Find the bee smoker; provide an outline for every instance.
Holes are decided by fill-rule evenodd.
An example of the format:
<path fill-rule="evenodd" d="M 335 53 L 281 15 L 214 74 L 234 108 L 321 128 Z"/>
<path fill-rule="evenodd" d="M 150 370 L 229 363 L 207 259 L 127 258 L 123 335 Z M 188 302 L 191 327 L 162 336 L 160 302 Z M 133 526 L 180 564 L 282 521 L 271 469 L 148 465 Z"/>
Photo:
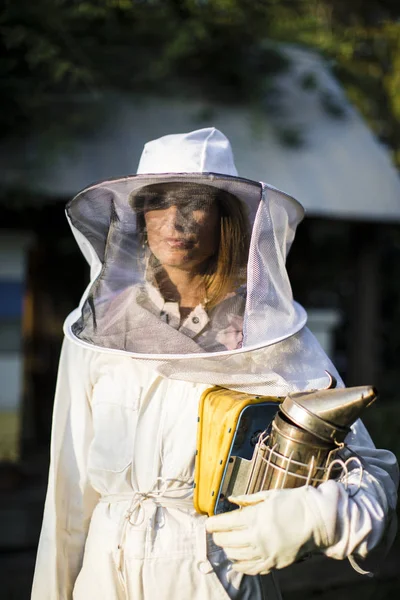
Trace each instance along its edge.
<path fill-rule="evenodd" d="M 376 390 L 370 385 L 350 388 L 333 389 L 291 394 L 285 398 L 272 422 L 269 433 L 264 432 L 259 438 L 252 458 L 245 493 L 250 494 L 262 490 L 292 488 L 308 485 L 316 486 L 330 478 L 338 478 L 346 469 L 346 461 L 354 460 L 345 445 L 344 441 L 352 425 L 363 411 L 367 407 L 376 399 Z"/>

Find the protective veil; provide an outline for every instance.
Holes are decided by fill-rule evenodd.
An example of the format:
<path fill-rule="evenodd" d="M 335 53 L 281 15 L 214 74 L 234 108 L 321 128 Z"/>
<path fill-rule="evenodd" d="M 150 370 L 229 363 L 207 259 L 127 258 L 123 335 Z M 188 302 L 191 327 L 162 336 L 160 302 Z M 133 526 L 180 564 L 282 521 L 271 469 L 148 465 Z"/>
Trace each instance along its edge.
<path fill-rule="evenodd" d="M 93 185 L 76 196 L 67 206 L 67 216 L 79 245 L 91 268 L 91 281 L 78 308 L 67 318 L 55 402 L 49 485 L 32 596 L 33 600 L 193 599 L 273 599 L 281 597 L 271 574 L 259 579 L 233 570 L 225 553 L 205 532 L 205 519 L 193 511 L 193 476 L 198 402 L 203 391 L 214 384 L 245 392 L 283 396 L 289 392 L 326 387 L 329 380 L 325 370 L 336 371 L 306 326 L 306 311 L 294 301 L 284 263 L 304 210 L 294 199 L 268 185 L 238 178 L 228 140 L 218 130 L 211 128 L 165 137 L 146 144 L 137 175 Z M 324 552 L 336 559 L 354 553 L 363 556 L 381 539 L 396 501 L 397 467 L 393 454 L 375 449 L 361 421 L 356 422 L 348 442 L 364 459 L 363 491 L 351 503 L 345 493 L 334 504 L 339 534 Z M 199 300 L 187 307 L 179 301 L 170 272 L 182 265 L 202 275 L 193 282 L 193 296 Z"/>

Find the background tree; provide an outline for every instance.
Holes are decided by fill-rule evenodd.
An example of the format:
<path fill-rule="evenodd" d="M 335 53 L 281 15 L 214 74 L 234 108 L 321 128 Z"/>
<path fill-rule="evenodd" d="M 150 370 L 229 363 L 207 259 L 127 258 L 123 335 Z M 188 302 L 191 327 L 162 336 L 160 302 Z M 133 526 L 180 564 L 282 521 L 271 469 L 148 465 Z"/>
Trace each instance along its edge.
<path fill-rule="evenodd" d="M 7 0 L 0 21 L 0 89 L 3 103 L 0 124 L 3 135 L 23 134 L 32 127 L 47 127 L 62 136 L 64 128 L 79 130 L 90 125 L 91 110 L 82 109 L 82 98 L 96 99 L 104 90 L 116 89 L 130 92 L 201 97 L 226 103 L 250 103 L 262 108 L 273 89 L 272 76 L 288 67 L 287 60 L 280 51 L 280 43 L 298 43 L 315 49 L 331 60 L 332 67 L 345 86 L 349 96 L 368 120 L 376 133 L 392 150 L 395 161 L 400 165 L 400 22 L 400 7 L 396 1 L 356 0 L 350 4 L 342 0 L 91 0 L 37 0 L 34 4 L 21 0 Z M 335 110 L 326 98 L 327 110 Z M 79 93 L 80 102 L 74 104 Z"/>

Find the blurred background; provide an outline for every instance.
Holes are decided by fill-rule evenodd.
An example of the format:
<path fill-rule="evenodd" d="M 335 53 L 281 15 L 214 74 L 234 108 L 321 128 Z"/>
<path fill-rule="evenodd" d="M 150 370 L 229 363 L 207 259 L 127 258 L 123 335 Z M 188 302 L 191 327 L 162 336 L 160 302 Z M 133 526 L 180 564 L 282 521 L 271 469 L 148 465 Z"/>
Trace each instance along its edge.
<path fill-rule="evenodd" d="M 339 369 L 347 385 L 375 384 L 381 396 L 364 418 L 377 446 L 391 449 L 400 459 L 400 405 L 398 401 L 400 346 L 400 8 L 398 0 L 182 0 L 35 0 L 3 0 L 0 18 L 0 170 L 0 560 L 0 597 L 5 600 L 28 600 L 46 486 L 53 395 L 64 318 L 76 306 L 88 282 L 88 270 L 64 218 L 64 203 L 82 188 L 98 180 L 135 173 L 144 142 L 160 136 L 210 126 L 219 127 L 231 140 L 240 176 L 268 182 L 296 197 L 307 209 L 307 218 L 299 229 L 288 263 L 295 297 L 309 310 L 309 325 Z M 285 600 L 313 598 L 391 599 L 399 596 L 400 543 L 398 537 L 388 557 L 379 559 L 375 579 L 359 576 L 343 561 L 313 561 L 296 565 L 280 573 Z"/>

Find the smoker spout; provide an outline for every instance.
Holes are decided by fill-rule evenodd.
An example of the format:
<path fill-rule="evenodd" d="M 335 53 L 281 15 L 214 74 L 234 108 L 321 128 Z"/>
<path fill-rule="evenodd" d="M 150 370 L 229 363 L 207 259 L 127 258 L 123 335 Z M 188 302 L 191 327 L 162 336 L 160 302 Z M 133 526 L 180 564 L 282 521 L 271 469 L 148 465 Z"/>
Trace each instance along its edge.
<path fill-rule="evenodd" d="M 365 408 L 371 405 L 377 397 L 377 390 L 372 386 L 359 386 L 357 387 L 345 388 L 322 390 L 304 394 L 298 393 L 290 395 L 295 402 L 306 410 L 334 426 L 339 427 L 350 427 L 359 417 Z"/>

